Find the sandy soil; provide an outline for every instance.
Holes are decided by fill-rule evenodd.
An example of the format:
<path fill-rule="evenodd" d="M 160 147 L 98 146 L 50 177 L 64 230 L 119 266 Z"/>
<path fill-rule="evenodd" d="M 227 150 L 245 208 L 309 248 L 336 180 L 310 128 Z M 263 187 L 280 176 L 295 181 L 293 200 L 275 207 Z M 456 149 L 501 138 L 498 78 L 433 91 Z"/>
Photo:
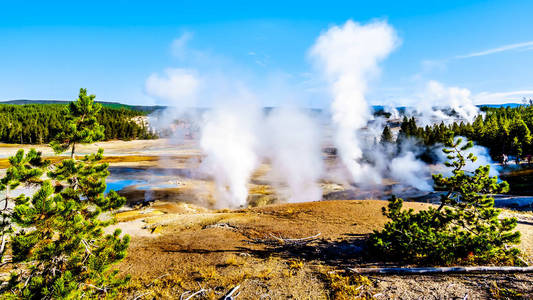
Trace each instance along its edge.
<path fill-rule="evenodd" d="M 157 156 L 170 156 L 191 155 L 200 154 L 196 146 L 196 142 L 192 141 L 184 141 L 178 145 L 170 139 L 155 139 L 153 140 L 143 140 L 121 141 L 122 140 L 100 142 L 87 145 L 76 145 L 76 153 L 82 155 L 96 152 L 99 148 L 103 148 L 105 156 L 123 156 L 134 155 Z M 46 145 L 30 145 L 10 144 L 0 143 L 0 158 L 6 158 L 16 153 L 17 149 L 29 149 L 34 148 L 43 153 L 43 156 L 56 156 L 51 148 Z M 65 153 L 67 156 L 69 153 Z"/>
<path fill-rule="evenodd" d="M 386 201 L 358 200 L 344 200 L 294 204 L 273 205 L 232 211 L 228 210 L 214 211 L 188 204 L 155 202 L 151 207 L 138 211 L 146 213 L 124 212 L 118 215 L 119 219 L 127 221 L 117 225 L 133 236 L 128 257 L 119 265 L 122 272 L 131 274 L 133 278 L 132 285 L 125 291 L 125 295 L 131 296 L 149 293 L 149 298 L 176 299 L 187 291 L 197 291 L 202 287 L 208 291 L 199 299 L 216 299 L 236 285 L 240 285 L 241 294 L 238 299 L 324 299 L 341 298 L 342 293 L 336 289 L 349 288 L 332 281 L 331 274 L 337 272 L 341 278 L 356 280 L 357 276 L 344 271 L 351 267 L 374 266 L 360 255 L 364 236 L 382 227 L 386 220 L 380 213 Z M 467 294 L 469 299 L 485 299 L 494 297 L 498 291 L 515 292 L 525 295 L 533 294 L 533 275 L 478 274 L 474 275 L 396 276 L 372 276 L 368 284 L 359 289 L 365 292 L 360 295 L 371 295 L 378 299 L 463 299 Z M 519 229 L 523 234 L 521 247 L 529 261 L 533 258 L 533 214 L 506 212 L 520 218 Z M 273 236 L 287 238 L 301 238 L 319 234 L 318 239 L 306 246 L 290 246 L 280 244 Z M 422 209 L 429 205 L 421 203 L 405 203 L 406 208 Z"/>

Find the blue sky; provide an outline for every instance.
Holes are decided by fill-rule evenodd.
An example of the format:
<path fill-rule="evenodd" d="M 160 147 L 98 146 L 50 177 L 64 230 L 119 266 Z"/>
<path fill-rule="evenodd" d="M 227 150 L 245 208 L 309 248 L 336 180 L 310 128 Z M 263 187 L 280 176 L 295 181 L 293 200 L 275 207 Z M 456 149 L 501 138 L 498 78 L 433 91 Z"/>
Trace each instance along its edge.
<path fill-rule="evenodd" d="M 402 43 L 382 64 L 380 77 L 372 81 L 369 102 L 399 104 L 413 95 L 429 80 L 435 80 L 447 86 L 456 86 L 469 89 L 477 102 L 500 102 L 519 101 L 522 96 L 533 96 L 533 1 L 467 1 L 427 1 L 348 1 L 344 2 L 282 1 L 232 1 L 224 2 L 176 1 L 94 1 L 83 3 L 76 1 L 6 1 L 0 2 L 0 100 L 17 99 L 73 99 L 80 87 L 85 87 L 99 99 L 136 104 L 165 104 L 159 99 L 151 97 L 146 92 L 146 78 L 155 73 L 160 74 L 169 68 L 192 68 L 201 72 L 217 71 L 228 77 L 239 77 L 253 90 L 268 90 L 271 98 L 277 97 L 271 90 L 284 90 L 310 89 L 306 77 L 313 70 L 307 54 L 317 37 L 332 25 L 341 25 L 349 19 L 363 23 L 378 19 L 385 20 L 397 31 Z M 320 98 L 302 96 L 304 105 L 320 107 L 329 102 Z M 278 105 L 279 101 L 266 101 L 264 105 Z M 187 41 L 180 47 L 176 46 L 180 38 Z"/>

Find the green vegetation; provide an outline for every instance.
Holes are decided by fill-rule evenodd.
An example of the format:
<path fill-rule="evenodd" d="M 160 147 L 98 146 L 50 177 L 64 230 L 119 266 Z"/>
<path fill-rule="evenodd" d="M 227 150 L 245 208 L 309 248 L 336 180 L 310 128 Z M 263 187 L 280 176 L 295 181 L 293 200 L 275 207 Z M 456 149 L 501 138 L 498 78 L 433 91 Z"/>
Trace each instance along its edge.
<path fill-rule="evenodd" d="M 394 260 L 433 265 L 449 265 L 459 263 L 468 263 L 477 264 L 486 263 L 509 264 L 520 265 L 518 249 L 509 245 L 520 243 L 520 233 L 514 230 L 518 221 L 514 218 L 499 219 L 500 210 L 494 208 L 494 199 L 487 195 L 508 191 L 507 182 L 498 183 L 497 177 L 489 177 L 489 166 L 481 166 L 471 174 L 464 171 L 467 160 L 475 161 L 476 157 L 470 153 L 466 158 L 463 153 L 474 145 L 471 141 L 463 145 L 460 138 L 453 141 L 450 137 L 444 150 L 448 157 L 447 166 L 454 168 L 452 177 L 444 177 L 440 174 L 433 176 L 436 189 L 446 192 L 441 197 L 441 205 L 436 209 L 432 208 L 416 212 L 412 210 L 402 210 L 403 199 L 391 197 L 387 208 L 383 208 L 383 214 L 391 220 L 382 231 L 376 231 L 370 236 L 369 244 L 372 252 Z"/>
<path fill-rule="evenodd" d="M 155 112 L 153 111 L 167 108 L 164 106 L 150 106 L 134 105 L 130 105 L 114 102 L 98 101 L 94 102 L 100 104 L 105 108 L 114 108 L 119 109 L 123 108 L 129 110 L 142 111 L 140 112 L 148 113 Z M 71 101 L 55 100 L 10 100 L 8 101 L 4 101 L 0 103 L 5 104 L 13 104 L 17 105 L 34 104 L 42 104 L 46 105 L 55 104 L 68 105 Z"/>
<path fill-rule="evenodd" d="M 382 133 L 380 141 L 383 143 L 389 143 L 393 142 L 393 138 L 392 133 L 389 127 L 387 126 L 385 126 L 382 132 Z"/>
<path fill-rule="evenodd" d="M 26 104 L 22 105 L 0 104 L 0 142 L 9 143 L 32 144 L 37 144 L 48 143 L 64 129 L 64 125 L 68 122 L 64 110 L 69 108 L 71 104 Z M 145 112 L 124 108 L 126 107 L 116 108 L 107 106 L 103 106 L 95 117 L 97 122 L 105 128 L 104 139 L 107 140 L 119 139 L 123 140 L 138 139 L 149 139 L 156 138 L 155 134 L 151 133 L 143 124 L 137 124 L 133 119 L 134 117 L 143 116 Z M 101 105 L 95 103 L 95 107 Z"/>
<path fill-rule="evenodd" d="M 64 115 L 67 116 L 63 128 L 50 144 L 56 153 L 62 153 L 71 147 L 71 158 L 73 158 L 76 144 L 79 143 L 86 144 L 101 140 L 104 138 L 104 126 L 99 125 L 97 122 L 96 117 L 102 108 L 100 104 L 94 103 L 95 95 L 87 95 L 86 89 L 81 89 L 79 95 L 77 102 L 71 102 L 64 110 Z"/>
<path fill-rule="evenodd" d="M 87 96 L 86 91 L 82 89 L 78 101 L 71 104 L 63 112 L 62 118 L 66 121 L 63 131 L 59 131 L 57 138 L 53 145 L 54 150 L 61 152 L 71 148 L 72 158 L 53 165 L 42 159 L 41 154 L 33 149 L 26 153 L 22 150 L 9 159 L 10 165 L 5 175 L 0 181 L 0 190 L 5 192 L 1 226 L 2 244 L 0 255 L 1 263 L 11 265 L 11 276 L 7 282 L 2 282 L 0 289 L 1 299 L 89 299 L 115 296 L 119 287 L 123 286 L 130 278 L 119 278 L 116 271 L 109 269 L 112 265 L 125 257 L 129 242 L 129 236 L 120 237 L 121 232 L 118 228 L 111 234 L 104 234 L 104 228 L 115 222 L 111 213 L 125 204 L 125 198 L 112 191 L 105 195 L 106 178 L 109 174 L 107 163 L 102 163 L 103 150 L 99 149 L 97 153 L 74 159 L 75 144 L 94 142 L 104 137 L 102 126 L 95 120 L 100 107 L 94 103 L 94 96 Z M 37 191 L 30 198 L 22 194 L 14 199 L 10 197 L 10 191 L 23 185 L 38 187 Z M 14 209 L 9 209 L 8 202 L 14 202 Z"/>
<path fill-rule="evenodd" d="M 479 115 L 472 124 L 462 122 L 449 125 L 442 123 L 424 127 L 418 127 L 414 119 L 404 118 L 401 127 L 400 136 L 409 136 L 418 138 L 427 146 L 445 142 L 447 138 L 447 133 L 450 132 L 456 136 L 463 136 L 473 141 L 477 144 L 488 148 L 493 159 L 500 160 L 503 154 L 511 155 L 520 157 L 524 155 L 529 155 L 533 154 L 532 132 L 533 128 L 533 106 L 523 106 L 499 108 L 483 108 L 485 115 Z"/>

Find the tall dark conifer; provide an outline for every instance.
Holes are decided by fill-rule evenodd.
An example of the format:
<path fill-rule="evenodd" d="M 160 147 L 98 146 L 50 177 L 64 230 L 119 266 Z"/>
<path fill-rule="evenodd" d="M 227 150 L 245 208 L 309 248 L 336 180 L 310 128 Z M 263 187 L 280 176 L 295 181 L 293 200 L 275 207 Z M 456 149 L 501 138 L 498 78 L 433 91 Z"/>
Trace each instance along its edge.
<path fill-rule="evenodd" d="M 106 178 L 109 174 L 107 163 L 102 163 L 103 149 L 99 149 L 97 153 L 78 158 L 74 156 L 76 143 L 88 143 L 100 139 L 103 135 L 102 128 L 95 119 L 100 107 L 94 103 L 94 96 L 86 96 L 86 90 L 82 89 L 78 100 L 70 104 L 65 111 L 67 123 L 53 147 L 57 152 L 66 151 L 71 146 L 71 157 L 49 167 L 41 158 L 41 154 L 33 150 L 26 154 L 21 150 L 9 160 L 11 165 L 6 175 L 0 182 L 0 188 L 4 190 L 13 189 L 22 184 L 26 185 L 37 184 L 39 189 L 31 196 L 20 195 L 15 199 L 10 199 L 8 193 L 5 201 L 14 201 L 15 206 L 12 212 L 6 212 L 9 225 L 3 225 L 4 233 L 10 235 L 12 273 L 10 281 L 1 285 L 3 298 L 24 299 L 68 299 L 108 297 L 115 296 L 118 288 L 126 282 L 128 278 L 118 278 L 117 271 L 109 270 L 112 265 L 125 257 L 129 241 L 129 236 L 122 237 L 119 228 L 111 234 L 105 234 L 103 229 L 114 222 L 112 212 L 125 204 L 125 198 L 121 197 L 114 191 L 104 194 L 106 187 Z M 46 177 L 42 177 L 44 170 L 48 170 Z"/>

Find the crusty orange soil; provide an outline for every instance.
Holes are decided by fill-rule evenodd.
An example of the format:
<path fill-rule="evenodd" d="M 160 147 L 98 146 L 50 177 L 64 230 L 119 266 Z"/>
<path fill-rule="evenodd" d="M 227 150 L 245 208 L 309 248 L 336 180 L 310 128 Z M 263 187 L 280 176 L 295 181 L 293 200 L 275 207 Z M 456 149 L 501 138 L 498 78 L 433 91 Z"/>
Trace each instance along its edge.
<path fill-rule="evenodd" d="M 285 298 L 304 299 L 326 299 L 334 297 L 324 274 L 351 266 L 370 265 L 369 261 L 364 261 L 359 250 L 364 236 L 382 227 L 386 220 L 381 213 L 381 208 L 388 202 L 369 200 L 346 200 L 274 205 L 240 210 L 211 211 L 184 204 L 156 202 L 150 209 L 164 213 L 139 215 L 139 219 L 152 234 L 133 236 L 128 256 L 119 266 L 121 271 L 132 275 L 132 284 L 123 294 L 133 296 L 148 293 L 145 299 L 158 298 L 179 298 L 182 293 L 206 288 L 207 292 L 194 299 L 217 298 L 235 285 L 240 285 L 241 294 L 238 299 L 281 299 Z M 371 294 L 382 299 L 407 299 L 425 297 L 432 299 L 462 297 L 468 294 L 468 299 L 481 299 L 489 297 L 494 284 L 515 291 L 533 293 L 533 277 L 526 275 L 509 276 L 492 274 L 465 276 L 452 275 L 428 276 L 379 276 L 371 278 L 372 286 L 365 289 Z M 298 238 L 319 234 L 319 238 L 308 247 L 284 247 L 273 237 Z M 523 232 L 524 249 L 533 244 L 533 225 L 523 221 L 518 227 Z M 407 202 L 405 208 L 424 209 L 428 204 Z M 130 213 L 127 220 L 133 220 Z M 531 256 L 531 249 L 525 250 Z M 119 224 L 124 227 L 128 222 Z"/>

